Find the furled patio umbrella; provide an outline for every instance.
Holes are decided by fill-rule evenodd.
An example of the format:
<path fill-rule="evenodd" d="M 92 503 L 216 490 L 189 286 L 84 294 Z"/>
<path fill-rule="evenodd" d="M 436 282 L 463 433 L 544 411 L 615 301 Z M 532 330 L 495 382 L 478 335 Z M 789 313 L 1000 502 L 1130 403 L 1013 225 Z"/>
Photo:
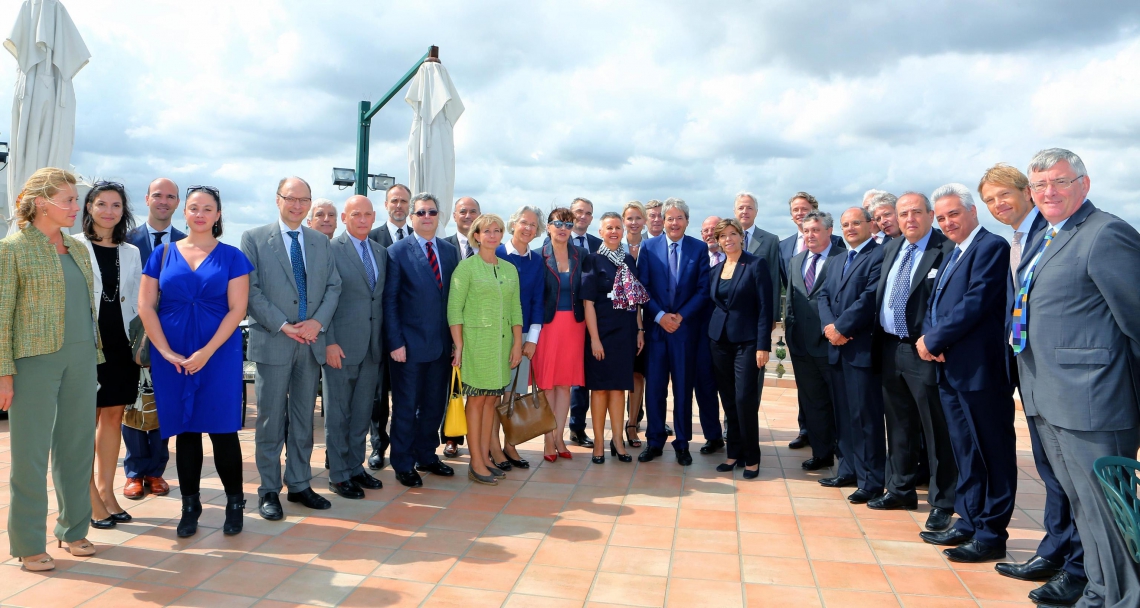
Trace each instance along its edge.
<path fill-rule="evenodd" d="M 411 82 L 405 99 L 414 111 L 408 150 L 409 158 L 409 184 L 414 195 L 423 192 L 431 193 L 440 201 L 440 230 L 447 225 L 453 204 L 455 169 L 453 127 L 465 109 L 446 70 L 438 59 L 424 61 Z"/>
<path fill-rule="evenodd" d="M 10 222 L 9 231 L 15 230 L 14 215 L 15 201 L 28 177 L 42 167 L 57 167 L 69 169 L 75 129 L 75 98 L 72 79 L 88 62 L 91 56 L 80 34 L 62 3 L 57 0 L 24 0 L 12 32 L 3 44 L 17 60 L 18 70 L 14 97 L 7 187 L 8 191 L 7 214 Z"/>

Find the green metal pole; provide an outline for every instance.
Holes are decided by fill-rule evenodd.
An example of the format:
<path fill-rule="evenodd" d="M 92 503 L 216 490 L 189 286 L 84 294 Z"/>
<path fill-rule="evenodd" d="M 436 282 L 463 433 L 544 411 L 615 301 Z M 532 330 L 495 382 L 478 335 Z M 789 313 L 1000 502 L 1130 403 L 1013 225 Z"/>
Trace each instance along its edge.
<path fill-rule="evenodd" d="M 360 120 L 358 128 L 357 152 L 356 159 L 354 192 L 358 195 L 367 195 L 370 128 L 371 114 L 369 113 L 371 106 L 370 101 L 360 101 L 359 106 L 359 112 Z"/>

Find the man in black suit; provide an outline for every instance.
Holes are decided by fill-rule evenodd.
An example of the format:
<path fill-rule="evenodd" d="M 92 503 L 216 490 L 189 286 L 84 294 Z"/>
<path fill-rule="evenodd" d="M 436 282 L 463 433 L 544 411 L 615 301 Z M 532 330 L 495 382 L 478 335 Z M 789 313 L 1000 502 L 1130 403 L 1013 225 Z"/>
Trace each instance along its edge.
<path fill-rule="evenodd" d="M 917 509 L 916 486 L 929 484 L 928 501 L 931 508 L 925 527 L 930 530 L 944 530 L 953 515 L 957 470 L 938 391 L 936 365 L 919 357 L 915 344 L 921 333 L 935 274 L 945 254 L 954 244 L 932 228 L 934 213 L 929 199 L 921 193 L 907 192 L 891 207 L 891 221 L 896 212 L 902 228 L 901 238 L 891 240 L 883 247 L 884 263 L 876 293 L 877 329 L 881 330 L 877 354 L 881 361 L 888 448 L 886 495 L 867 504 L 872 509 Z M 919 464 L 923 436 L 930 477 L 920 479 Z M 876 211 L 882 210 L 885 203 L 880 203 Z"/>
<path fill-rule="evenodd" d="M 456 223 L 456 233 L 442 240 L 455 246 L 459 254 L 459 259 L 462 260 L 472 256 L 477 248 L 472 246 L 467 236 L 473 223 L 481 214 L 481 209 L 477 200 L 471 197 L 461 197 L 454 202 L 453 217 Z M 445 435 L 441 425 L 440 432 L 440 439 L 445 444 L 444 457 L 453 458 L 458 456 L 458 446 L 464 444 L 464 436 L 454 437 Z"/>
<path fill-rule="evenodd" d="M 994 568 L 1003 575 L 1022 580 L 1043 581 L 1052 579 L 1064 571 L 1075 581 L 1082 583 L 1087 580 L 1084 567 L 1084 553 L 1068 499 L 1047 458 L 1035 422 L 1035 416 L 1026 415 L 1029 435 L 1036 468 L 1046 491 L 1045 508 L 1042 522 L 1045 533 L 1033 557 L 1024 563 L 999 563 Z M 1011 253 L 1011 269 L 1008 307 L 1011 314 L 1020 282 L 1015 271 L 1023 256 L 1023 249 L 1038 237 L 1048 224 L 1033 203 L 1028 178 L 1017 169 L 1007 164 L 999 163 L 984 173 L 979 185 L 979 194 L 994 218 L 1013 229 Z M 1011 346 L 1009 350 L 1011 383 L 1015 389 L 1020 386 L 1016 360 Z"/>
<path fill-rule="evenodd" d="M 871 217 L 865 209 L 854 207 L 847 210 L 841 218 L 844 237 L 850 248 L 844 257 L 834 256 L 824 266 L 828 276 L 817 298 L 822 328 L 831 345 L 829 349 L 832 398 L 835 405 L 841 457 L 852 465 L 842 464 L 838 477 L 819 480 L 825 486 L 839 487 L 850 483 L 850 479 L 844 479 L 844 468 L 852 468 L 858 489 L 847 498 L 853 504 L 863 504 L 882 495 L 884 487 L 885 446 L 881 381 L 872 364 L 872 337 L 876 315 L 874 303 L 882 262 L 882 250 L 871 238 Z"/>
<path fill-rule="evenodd" d="M 824 271 L 827 259 L 843 254 L 843 250 L 832 244 L 833 221 L 831 215 L 817 211 L 811 211 L 802 218 L 801 227 L 807 249 L 793 256 L 789 269 L 793 269 L 787 293 L 788 300 L 785 322 L 787 342 L 797 379 L 799 411 L 808 432 L 814 440 L 811 444 L 812 457 L 802 463 L 804 470 L 817 470 L 834 465 L 835 443 L 835 416 L 829 385 L 828 341 L 823 334 L 817 298 L 821 288 L 827 277 Z M 847 477 L 853 477 L 853 471 L 847 473 Z"/>
<path fill-rule="evenodd" d="M 959 474 L 955 492 L 955 511 L 960 515 L 955 525 L 943 532 L 921 531 L 920 536 L 928 543 L 954 547 L 943 552 L 950 561 L 974 563 L 1005 557 L 1007 529 L 1015 504 L 1017 470 L 1014 407 L 1008 373 L 1006 313 L 1010 244 L 979 225 L 971 192 L 964 185 L 951 183 L 933 192 L 935 216 L 945 236 L 957 245 L 946 252 L 935 279 L 935 287 L 929 299 L 928 312 L 916 349 L 925 361 L 938 361 L 939 393 Z"/>
<path fill-rule="evenodd" d="M 586 250 L 588 254 L 597 252 L 602 243 L 600 237 L 587 233 L 593 217 L 593 203 L 587 199 L 579 197 L 572 201 L 570 208 L 575 217 L 575 221 L 570 240 L 572 244 Z M 583 387 L 571 387 L 571 408 L 569 414 L 568 424 L 570 441 L 582 447 L 593 447 L 594 443 L 588 436 L 585 429 L 586 420 L 589 409 L 589 392 Z M 588 351 L 584 356 L 592 356 Z"/>
<path fill-rule="evenodd" d="M 377 394 L 373 406 L 370 425 L 370 438 L 371 452 L 367 460 L 369 469 L 376 470 L 385 467 L 385 454 L 389 445 L 388 423 L 390 415 L 390 379 L 387 350 L 382 348 L 380 367 L 380 380 L 377 386 Z M 409 212 L 410 189 L 402 184 L 395 184 L 386 191 L 385 206 L 388 218 L 385 223 L 369 232 L 369 239 L 378 243 L 385 249 L 407 237 L 412 235 L 412 226 L 407 223 Z"/>

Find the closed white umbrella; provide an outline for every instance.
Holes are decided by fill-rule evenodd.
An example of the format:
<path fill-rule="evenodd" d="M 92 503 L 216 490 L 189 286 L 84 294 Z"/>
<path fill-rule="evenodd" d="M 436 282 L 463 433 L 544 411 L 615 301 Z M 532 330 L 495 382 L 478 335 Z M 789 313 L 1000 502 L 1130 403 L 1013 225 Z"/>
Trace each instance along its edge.
<path fill-rule="evenodd" d="M 423 192 L 431 193 L 440 201 L 440 230 L 446 226 L 450 216 L 454 193 L 455 160 L 453 134 L 454 125 L 464 111 L 464 106 L 445 68 L 437 61 L 425 61 L 412 80 L 405 99 L 414 112 L 409 143 L 409 185 L 414 195 Z"/>
<path fill-rule="evenodd" d="M 12 31 L 3 46 L 17 59 L 18 67 L 13 108 L 9 163 L 7 173 L 9 231 L 15 231 L 14 215 L 15 201 L 28 177 L 42 167 L 69 168 L 75 129 L 75 97 L 71 79 L 88 63 L 91 56 L 79 32 L 64 6 L 57 0 L 25 0 Z"/>

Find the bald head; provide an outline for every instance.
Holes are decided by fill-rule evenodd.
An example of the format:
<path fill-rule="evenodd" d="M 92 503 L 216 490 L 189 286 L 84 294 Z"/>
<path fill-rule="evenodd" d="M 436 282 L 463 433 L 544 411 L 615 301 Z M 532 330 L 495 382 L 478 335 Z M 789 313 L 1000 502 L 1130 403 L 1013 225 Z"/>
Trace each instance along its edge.
<path fill-rule="evenodd" d="M 701 225 L 701 237 L 707 244 L 710 251 L 715 251 L 719 249 L 719 245 L 715 237 L 715 229 L 721 218 L 717 216 L 710 216 L 703 221 Z"/>
<path fill-rule="evenodd" d="M 180 199 L 178 187 L 173 181 L 167 178 L 157 178 L 149 184 L 146 202 L 148 209 L 148 223 L 154 228 L 165 231 L 171 223 L 171 218 L 179 203 Z"/>
<path fill-rule="evenodd" d="M 461 197 L 455 202 L 453 217 L 456 223 L 458 232 L 464 235 L 468 235 L 471 225 L 481 214 L 479 204 L 473 197 Z"/>
<path fill-rule="evenodd" d="M 371 200 L 362 195 L 355 195 L 346 199 L 341 216 L 341 220 L 344 224 L 348 233 L 353 237 L 359 240 L 366 240 L 375 220 L 375 213 Z"/>

